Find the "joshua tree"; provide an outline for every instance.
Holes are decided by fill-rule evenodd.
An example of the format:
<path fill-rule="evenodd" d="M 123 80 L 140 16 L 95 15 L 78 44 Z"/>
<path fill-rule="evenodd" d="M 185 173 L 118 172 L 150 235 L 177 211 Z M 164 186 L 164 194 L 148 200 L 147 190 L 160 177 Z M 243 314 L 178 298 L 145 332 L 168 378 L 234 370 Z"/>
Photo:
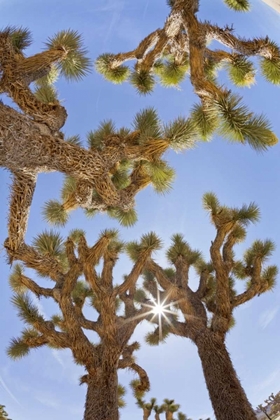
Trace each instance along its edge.
<path fill-rule="evenodd" d="M 137 404 L 143 411 L 143 420 L 148 420 L 148 419 L 151 415 L 152 411 L 155 409 L 156 405 L 156 399 L 152 397 L 149 403 L 147 403 L 141 398 L 137 398 Z"/>
<path fill-rule="evenodd" d="M 178 410 L 180 406 L 177 404 L 175 404 L 174 400 L 164 399 L 163 407 L 165 411 L 166 420 L 172 420 L 174 419 L 173 414 L 178 411 Z"/>
<path fill-rule="evenodd" d="M 233 95 L 229 89 L 219 83 L 217 76 L 218 70 L 225 68 L 228 72 L 231 82 L 238 87 L 251 86 L 255 81 L 256 69 L 248 57 L 259 56 L 261 72 L 268 81 L 274 84 L 280 84 L 280 50 L 276 43 L 268 38 L 254 38 L 246 40 L 235 35 L 232 26 L 220 27 L 208 21 L 199 21 L 197 17 L 199 10 L 199 0 L 168 0 L 171 10 L 162 29 L 157 29 L 142 40 L 134 50 L 128 52 L 115 54 L 107 53 L 98 57 L 94 67 L 108 80 L 114 83 L 121 83 L 127 79 L 141 94 L 148 94 L 153 90 L 157 77 L 162 86 L 178 86 L 188 73 L 194 90 L 201 102 L 194 106 L 190 117 L 195 123 L 201 138 L 208 139 L 218 128 L 221 134 L 234 140 L 242 142 L 248 141 L 253 147 L 262 148 L 275 143 L 277 139 L 270 132 L 268 123 L 263 116 L 255 116 L 242 104 L 239 96 Z M 224 2 L 231 8 L 238 11 L 245 11 L 249 9 L 249 2 L 245 0 L 225 0 Z M 122 63 L 132 60 L 136 61 L 133 71 Z M 221 49 L 210 49 L 212 40 L 221 44 Z M 264 143 L 259 144 L 258 136 L 263 137 Z"/>
<path fill-rule="evenodd" d="M 175 420 L 173 414 L 178 411 L 180 405 L 174 403 L 174 400 L 165 399 L 163 404 L 159 406 L 156 403 L 156 398 L 151 398 L 150 402 L 146 403 L 139 395 L 141 394 L 136 390 L 135 395 L 137 399 L 137 404 L 143 411 L 143 420 L 148 420 L 154 410 L 155 414 L 155 420 L 160 420 L 160 414 L 165 413 L 166 420 Z M 178 412 L 178 420 L 192 420 L 181 412 Z M 142 397 L 144 393 L 142 391 L 141 395 Z"/>
<path fill-rule="evenodd" d="M 4 405 L 0 405 L 0 420 L 10 420 L 12 419 L 8 418 L 8 415 L 6 411 L 5 412 L 5 407 Z"/>
<path fill-rule="evenodd" d="M 199 251 L 193 250 L 180 234 L 174 235 L 172 239 L 173 243 L 167 253 L 167 258 L 174 267 L 164 270 L 151 258 L 146 261 L 144 275 L 144 287 L 153 297 L 161 302 L 163 314 L 156 319 L 158 325 L 153 332 L 148 334 L 146 338 L 151 345 L 156 345 L 171 333 L 191 339 L 197 347 L 210 397 L 217 420 L 234 420 L 238 419 L 255 420 L 256 416 L 249 402 L 237 376 L 225 344 L 226 334 L 234 322 L 233 317 L 233 311 L 238 307 L 274 287 L 277 274 L 277 266 L 264 266 L 275 245 L 269 240 L 256 240 L 249 249 L 245 252 L 243 260 L 236 260 L 233 249 L 235 245 L 243 241 L 246 235 L 246 229 L 249 224 L 257 221 L 259 217 L 259 210 L 255 204 L 243 205 L 240 209 L 222 206 L 214 194 L 206 193 L 203 199 L 205 209 L 210 212 L 212 222 L 216 230 L 216 235 L 210 246 L 210 262 L 205 262 Z M 195 267 L 199 278 L 197 290 L 192 290 L 188 284 L 188 279 L 190 267 Z M 244 292 L 238 294 L 233 287 L 237 279 L 247 279 Z M 135 260 L 141 248 L 140 243 L 134 242 L 130 246 L 131 259 Z M 173 313 L 173 309 L 179 311 L 185 321 L 178 321 Z M 143 303 L 148 296 L 143 295 Z M 159 291 L 157 284 L 161 287 Z"/>
<path fill-rule="evenodd" d="M 267 407 L 268 409 L 267 405 L 265 406 L 264 406 L 261 404 L 260 404 L 256 407 L 261 411 L 262 411 L 269 420 L 273 420 L 272 419 L 267 412 Z"/>
<path fill-rule="evenodd" d="M 118 285 L 113 285 L 113 269 L 120 253 L 124 248 L 124 244 L 118 240 L 116 231 L 104 231 L 94 246 L 89 247 L 82 231 L 75 230 L 71 233 L 65 242 L 54 232 L 45 232 L 39 235 L 30 247 L 23 243 L 16 251 L 12 251 L 12 257 L 23 262 L 16 265 L 10 278 L 11 286 L 15 293 L 12 301 L 16 308 L 20 317 L 27 325 L 20 338 L 12 340 L 7 354 L 16 359 L 26 356 L 32 348 L 38 348 L 46 345 L 52 348 L 61 349 L 70 348 L 76 363 L 84 366 L 86 372 L 80 381 L 87 386 L 84 420 L 118 420 L 118 396 L 123 396 L 123 390 L 118 389 L 117 370 L 129 368 L 137 373 L 139 378 L 135 385 L 136 391 L 140 393 L 149 389 L 149 380 L 145 370 L 135 363 L 132 353 L 139 348 L 138 342 L 128 343 L 136 327 L 150 309 L 143 305 L 135 305 L 134 300 L 137 296 L 136 282 L 153 250 L 158 249 L 160 242 L 154 233 L 143 235 L 141 241 L 142 250 L 130 273 L 124 277 L 124 281 Z M 30 297 L 30 292 L 37 297 L 52 298 L 58 305 L 60 313 L 47 320 L 40 312 Z M 47 277 L 54 282 L 54 287 L 43 287 L 24 273 L 24 268 L 33 269 L 40 277 Z M 93 319 L 88 319 L 84 314 L 83 309 L 86 302 L 90 303 L 93 308 Z M 93 331 L 99 335 L 100 339 L 99 343 L 91 343 L 85 331 Z M 102 260 L 101 275 L 96 272 L 95 266 Z M 123 310 L 117 314 L 120 303 Z"/>
<path fill-rule="evenodd" d="M 271 413 L 273 415 L 275 415 L 279 413 L 280 411 L 280 392 L 278 392 L 275 396 L 272 392 L 271 394 L 268 398 L 269 402 L 270 400 L 272 410 Z"/>
<path fill-rule="evenodd" d="M 194 142 L 194 129 L 188 120 L 180 119 L 171 124 L 162 127 L 154 110 L 144 110 L 136 115 L 132 130 L 126 128 L 116 129 L 111 121 L 103 122 L 98 129 L 88 134 L 88 150 L 82 147 L 77 136 L 66 139 L 61 131 L 67 116 L 66 110 L 58 101 L 55 89 L 52 84 L 59 74 L 69 78 L 78 79 L 88 73 L 89 61 L 83 48 L 80 35 L 73 31 L 62 31 L 46 42 L 46 51 L 26 58 L 23 52 L 30 43 L 30 32 L 24 29 L 7 28 L 0 33 L 0 92 L 9 95 L 21 112 L 0 102 L 0 165 L 12 172 L 14 180 L 12 188 L 9 223 L 9 236 L 10 248 L 16 249 L 24 239 L 28 216 L 38 173 L 52 171 L 59 171 L 67 175 L 66 185 L 63 191 L 63 203 L 52 202 L 48 204 L 46 211 L 48 218 L 58 223 L 65 223 L 68 211 L 79 206 L 86 208 L 91 215 L 94 211 L 109 211 L 111 215 L 122 220 L 127 211 L 126 224 L 132 223 L 136 218 L 134 210 L 134 197 L 137 192 L 152 182 L 157 190 L 161 191 L 168 187 L 174 174 L 172 169 L 162 159 L 162 155 L 170 146 L 177 150 L 191 147 Z"/>
<path fill-rule="evenodd" d="M 265 406 L 264 406 L 261 404 L 260 404 L 256 407 L 265 414 L 267 418 L 272 419 L 270 415 L 274 416 L 275 415 L 280 411 L 280 392 L 275 395 L 272 392 L 270 395 L 264 402 L 265 402 Z M 268 410 L 270 407 L 269 413 L 268 415 Z"/>

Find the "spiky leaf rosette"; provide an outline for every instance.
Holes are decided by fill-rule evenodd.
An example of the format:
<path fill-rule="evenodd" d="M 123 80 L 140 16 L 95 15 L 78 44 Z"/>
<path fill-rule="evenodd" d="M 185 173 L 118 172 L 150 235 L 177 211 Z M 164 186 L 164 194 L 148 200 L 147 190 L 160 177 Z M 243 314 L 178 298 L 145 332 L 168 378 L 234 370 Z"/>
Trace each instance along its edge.
<path fill-rule="evenodd" d="M 164 126 L 164 133 L 165 137 L 169 140 L 170 147 L 174 150 L 179 152 L 183 150 L 193 148 L 195 143 L 197 134 L 195 126 L 191 119 L 186 119 L 182 117 L 179 117 L 169 124 Z"/>
<path fill-rule="evenodd" d="M 114 68 L 112 66 L 112 61 L 114 57 L 114 55 L 107 53 L 104 54 L 99 56 L 95 62 L 95 67 L 96 71 L 102 75 L 106 79 L 116 84 L 120 84 L 124 82 L 129 77 L 130 73 L 130 69 L 126 66 L 122 65 Z"/>
<path fill-rule="evenodd" d="M 31 33 L 27 28 L 19 27 L 8 26 L 1 32 L 7 33 L 11 41 L 13 47 L 16 52 L 21 52 L 25 49 L 31 45 L 32 41 Z"/>
<path fill-rule="evenodd" d="M 13 268 L 13 271 L 9 278 L 9 282 L 14 292 L 19 293 L 17 294 L 22 293 L 26 291 L 26 286 L 22 284 L 21 280 L 20 280 L 23 273 L 23 266 L 20 264 L 15 264 Z"/>
<path fill-rule="evenodd" d="M 59 70 L 55 65 L 51 65 L 51 69 L 47 75 L 42 77 L 42 78 L 36 80 L 36 85 L 39 86 L 52 85 L 58 80 L 59 74 Z"/>
<path fill-rule="evenodd" d="M 154 90 L 155 80 L 153 76 L 149 71 L 145 70 L 139 70 L 141 71 L 136 71 L 132 72 L 129 78 L 130 83 L 134 86 L 139 94 L 141 94 L 145 95 L 150 93 Z"/>
<path fill-rule="evenodd" d="M 150 233 L 142 235 L 140 241 L 140 243 L 141 249 L 147 251 L 147 250 L 151 251 L 155 251 L 160 249 L 162 246 L 162 241 L 157 235 L 155 232 L 150 232 Z"/>
<path fill-rule="evenodd" d="M 141 143 L 145 143 L 149 138 L 158 139 L 162 137 L 162 132 L 159 119 L 156 110 L 153 108 L 147 108 L 137 113 L 134 119 L 133 123 L 133 127 L 135 131 L 140 131 L 139 140 L 137 140 Z"/>
<path fill-rule="evenodd" d="M 127 170 L 120 169 L 115 172 L 111 178 L 111 179 L 113 183 L 119 191 L 120 190 L 126 188 L 129 184 L 130 186 L 131 181 L 129 177 L 129 174 Z"/>
<path fill-rule="evenodd" d="M 219 130 L 221 135 L 234 141 L 237 141 L 243 143 L 247 142 L 252 147 L 256 150 L 265 150 L 269 147 L 276 144 L 278 140 L 274 133 L 271 131 L 269 122 L 263 115 L 255 116 L 250 112 L 246 106 L 240 104 L 241 98 L 235 95 L 228 95 L 230 94 L 222 96 L 213 102 L 214 112 L 219 112 L 220 122 Z"/>
<path fill-rule="evenodd" d="M 159 64 L 154 67 L 154 73 L 159 76 L 160 82 L 164 87 L 171 87 L 178 86 L 184 79 L 189 68 L 189 64 L 186 60 L 184 63 L 180 64 L 176 64 L 174 60 L 169 60 L 165 63 Z"/>
<path fill-rule="evenodd" d="M 76 244 L 78 244 L 81 237 L 85 237 L 86 232 L 84 230 L 80 229 L 74 229 L 70 231 L 68 237 Z"/>
<path fill-rule="evenodd" d="M 50 85 L 46 84 L 45 84 L 38 87 L 36 88 L 34 92 L 35 97 L 39 100 L 44 103 L 54 103 L 58 101 L 57 94 L 57 93 L 54 87 Z"/>
<path fill-rule="evenodd" d="M 142 399 L 145 394 L 149 389 L 143 389 L 143 386 L 140 380 L 139 379 L 135 379 L 130 382 L 130 386 L 132 389 L 134 397 L 138 400 L 137 401 Z"/>
<path fill-rule="evenodd" d="M 248 0 L 224 0 L 225 4 L 234 11 L 245 12 L 250 10 L 250 4 Z"/>
<path fill-rule="evenodd" d="M 64 209 L 63 205 L 59 202 L 55 200 L 50 200 L 44 205 L 43 210 L 43 216 L 44 218 L 47 222 L 56 226 L 63 226 L 67 223 L 68 219 L 68 214 Z"/>
<path fill-rule="evenodd" d="M 114 122 L 111 120 L 103 120 L 99 125 L 97 129 L 88 133 L 87 138 L 88 143 L 89 147 L 93 149 L 97 149 L 101 150 L 103 146 L 103 142 L 107 137 L 112 135 L 115 134 L 116 130 Z"/>
<path fill-rule="evenodd" d="M 275 288 L 278 274 L 278 267 L 276 266 L 270 266 L 263 270 L 262 277 L 262 282 L 265 291 L 273 290 Z"/>
<path fill-rule="evenodd" d="M 98 212 L 98 210 L 91 208 L 93 209 L 86 209 L 84 210 L 84 214 L 85 214 L 87 218 L 92 218 L 96 216 Z"/>
<path fill-rule="evenodd" d="M 163 193 L 171 189 L 173 181 L 175 177 L 175 172 L 165 161 L 161 160 L 157 160 L 152 162 L 145 162 L 144 165 L 146 171 L 150 177 L 153 186 L 156 192 Z"/>
<path fill-rule="evenodd" d="M 9 348 L 8 346 L 7 352 L 8 356 L 15 360 L 18 359 L 19 359 L 27 355 L 29 355 L 28 354 L 30 350 L 29 346 L 22 340 L 20 339 L 13 338 L 10 343 Z"/>
<path fill-rule="evenodd" d="M 66 79 L 71 80 L 78 80 L 85 76 L 90 72 L 91 68 L 91 64 L 90 60 L 87 56 L 87 50 L 83 48 L 81 35 L 77 31 L 69 30 L 60 31 L 46 42 L 47 49 L 62 49 L 66 51 L 67 55 L 62 61 L 57 64 L 59 69 Z"/>
<path fill-rule="evenodd" d="M 176 260 L 181 256 L 189 265 L 194 264 L 198 261 L 201 256 L 200 252 L 196 250 L 192 250 L 187 242 L 183 239 L 183 235 L 179 234 L 173 234 L 172 239 L 173 245 L 168 249 L 167 254 L 166 253 L 168 259 L 172 264 L 176 263 Z"/>
<path fill-rule="evenodd" d="M 138 219 L 137 214 L 135 209 L 130 209 L 130 210 L 126 212 L 120 209 L 116 208 L 111 208 L 107 210 L 107 214 L 111 217 L 118 220 L 121 225 L 127 227 L 133 226 L 137 221 Z"/>
<path fill-rule="evenodd" d="M 187 416 L 183 413 L 181 412 L 179 412 L 178 415 L 178 420 L 188 420 Z"/>
<path fill-rule="evenodd" d="M 249 61 L 246 57 L 240 56 L 236 56 L 228 63 L 227 67 L 229 74 L 230 80 L 231 78 L 232 83 L 239 87 L 249 87 L 255 83 L 255 71 L 253 63 Z"/>
<path fill-rule="evenodd" d="M 262 58 L 260 62 L 260 65 L 262 73 L 266 79 L 270 82 L 274 84 L 280 84 L 280 58 Z"/>
<path fill-rule="evenodd" d="M 59 233 L 52 230 L 48 231 L 45 231 L 42 233 L 36 236 L 33 240 L 33 246 L 40 254 L 45 255 L 50 255 L 54 257 L 60 257 L 64 251 L 63 238 L 61 237 Z"/>
<path fill-rule="evenodd" d="M 61 192 L 61 197 L 63 201 L 67 201 L 72 194 L 75 193 L 77 184 L 76 179 L 70 176 L 65 176 L 63 186 Z M 70 138 L 70 142 L 76 142 L 77 137 L 72 137 L 72 141 Z"/>
<path fill-rule="evenodd" d="M 43 317 L 40 313 L 37 307 L 32 301 L 29 295 L 27 294 L 17 294 L 12 297 L 12 304 L 16 307 L 19 316 L 24 322 L 32 325 L 34 323 L 44 321 Z"/>
<path fill-rule="evenodd" d="M 147 333 L 146 337 L 145 335 L 145 340 L 148 344 L 152 346 L 156 346 L 163 342 L 165 342 L 166 338 L 168 337 L 170 333 L 170 329 L 168 325 L 164 325 L 160 328 L 158 327 L 152 332 Z"/>
<path fill-rule="evenodd" d="M 193 106 L 191 113 L 191 119 L 197 130 L 199 139 L 201 139 L 205 141 L 209 141 L 217 128 L 219 123 L 217 113 L 213 112 L 213 109 L 207 109 L 209 107 L 197 104 Z"/>
<path fill-rule="evenodd" d="M 207 211 L 211 212 L 213 216 L 214 215 L 217 214 L 218 211 L 220 207 L 220 203 L 216 195 L 217 194 L 211 193 L 213 192 L 208 192 L 203 195 L 203 200 L 202 198 L 203 204 L 203 208 Z"/>
<path fill-rule="evenodd" d="M 120 384 L 118 386 L 117 393 L 118 391 L 118 396 L 121 397 L 122 397 L 126 394 L 126 390 L 125 387 Z"/>

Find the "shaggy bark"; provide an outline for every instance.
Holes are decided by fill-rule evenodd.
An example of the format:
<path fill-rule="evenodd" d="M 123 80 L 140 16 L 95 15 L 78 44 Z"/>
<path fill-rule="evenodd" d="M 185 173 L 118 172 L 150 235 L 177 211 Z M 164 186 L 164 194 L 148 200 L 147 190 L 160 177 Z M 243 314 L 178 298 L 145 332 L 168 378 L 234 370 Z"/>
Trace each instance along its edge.
<path fill-rule="evenodd" d="M 116 365 L 111 366 L 107 363 L 106 368 L 96 370 L 96 374 L 93 377 L 89 377 L 87 383 L 87 390 L 85 407 L 84 420 L 119 420 L 118 407 L 118 397 L 117 388 L 118 384 L 117 369 Z"/>
<path fill-rule="evenodd" d="M 196 343 L 203 370 L 204 375 L 207 387 L 215 414 L 217 420 L 256 420 L 256 416 L 252 407 L 248 400 L 235 371 L 229 354 L 223 341 L 213 333 L 206 330 L 196 339 Z"/>

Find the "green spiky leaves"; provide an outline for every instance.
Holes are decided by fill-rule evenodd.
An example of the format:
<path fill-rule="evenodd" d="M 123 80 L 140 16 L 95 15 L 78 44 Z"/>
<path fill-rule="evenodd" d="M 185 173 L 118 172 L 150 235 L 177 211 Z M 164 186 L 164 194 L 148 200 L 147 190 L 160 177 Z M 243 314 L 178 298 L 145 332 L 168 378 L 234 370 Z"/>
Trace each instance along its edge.
<path fill-rule="evenodd" d="M 7 353 L 9 357 L 15 360 L 19 359 L 27 355 L 29 355 L 28 354 L 30 350 L 29 346 L 22 340 L 14 338 L 11 341 L 9 346 L 7 350 Z"/>
<path fill-rule="evenodd" d="M 271 291 L 275 288 L 278 274 L 278 267 L 276 266 L 270 266 L 263 270 L 262 277 L 262 284 L 264 285 L 265 291 Z"/>
<path fill-rule="evenodd" d="M 61 203 L 55 200 L 50 200 L 44 205 L 43 212 L 43 216 L 46 221 L 51 224 L 57 226 L 63 226 L 67 223 L 68 219 L 68 215 L 63 206 Z"/>
<path fill-rule="evenodd" d="M 130 258 L 134 261 L 136 261 L 142 253 L 147 251 L 151 253 L 158 250 L 162 247 L 162 242 L 160 238 L 153 232 L 150 232 L 150 233 L 142 235 L 140 242 L 134 241 L 132 241 L 126 244 L 126 251 Z"/>
<path fill-rule="evenodd" d="M 168 165 L 166 161 L 160 160 L 156 160 L 156 161 L 144 163 L 145 170 L 150 177 L 151 181 L 156 192 L 163 193 L 171 189 L 175 176 L 175 171 Z"/>
<path fill-rule="evenodd" d="M 212 192 L 208 192 L 203 195 L 203 206 L 206 211 L 209 211 L 212 217 L 212 221 L 217 228 L 223 224 L 231 222 L 238 222 L 238 224 L 235 223 L 234 231 L 232 229 L 232 234 L 235 238 L 237 242 L 242 241 L 245 237 L 246 233 L 243 228 L 248 226 L 249 223 L 255 223 L 259 221 L 260 217 L 260 212 L 258 206 L 253 202 L 248 205 L 244 205 L 239 208 L 231 208 L 221 205 L 216 195 Z"/>
<path fill-rule="evenodd" d="M 168 325 L 164 325 L 160 327 L 162 328 L 157 327 L 153 332 L 148 333 L 145 337 L 145 341 L 151 346 L 156 346 L 160 344 L 161 342 L 165 342 L 170 333 L 170 328 Z"/>
<path fill-rule="evenodd" d="M 235 11 L 242 12 L 246 12 L 250 10 L 250 4 L 248 0 L 224 0 L 225 4 L 231 9 Z"/>
<path fill-rule="evenodd" d="M 280 84 L 280 58 L 278 57 L 274 57 L 270 58 L 262 58 L 260 62 L 260 65 L 263 76 L 271 83 L 278 85 Z"/>
<path fill-rule="evenodd" d="M 151 72 L 146 70 L 141 70 L 139 71 L 135 71 L 131 73 L 129 80 L 133 87 L 134 86 L 139 94 L 141 94 L 145 95 L 150 93 L 153 91 L 155 83 L 155 79 Z"/>
<path fill-rule="evenodd" d="M 25 49 L 31 45 L 32 41 L 31 33 L 27 28 L 19 27 L 14 27 L 8 26 L 10 27 L 5 28 L 2 32 L 7 34 L 9 37 L 11 41 L 13 47 L 16 52 L 21 52 Z"/>
<path fill-rule="evenodd" d="M 16 294 L 18 295 L 14 295 L 12 299 L 12 303 L 16 308 L 18 312 L 19 316 L 24 322 L 32 325 L 33 324 L 37 322 L 41 322 L 45 320 L 44 319 L 43 317 L 40 313 L 37 307 L 32 301 L 28 294 Z"/>
<path fill-rule="evenodd" d="M 48 84 L 44 84 L 41 86 L 36 88 L 34 92 L 35 97 L 42 102 L 47 104 L 51 103 L 55 103 L 58 102 L 57 93 L 54 87 Z"/>
<path fill-rule="evenodd" d="M 48 231 L 45 231 L 42 233 L 36 236 L 33 241 L 33 247 L 42 255 L 49 255 L 55 257 L 60 257 L 64 251 L 63 239 L 58 232 L 56 232 L 52 230 Z"/>
<path fill-rule="evenodd" d="M 158 139 L 162 137 L 162 130 L 157 112 L 154 108 L 147 108 L 137 113 L 134 119 L 133 123 L 133 127 L 135 131 L 140 131 L 139 143 L 144 143 L 150 138 Z"/>
<path fill-rule="evenodd" d="M 249 61 L 246 57 L 238 55 L 232 57 L 232 59 L 228 64 L 227 69 L 228 67 L 229 76 L 233 84 L 239 87 L 249 87 L 255 83 L 255 71 L 253 63 Z"/>
<path fill-rule="evenodd" d="M 169 140 L 170 146 L 173 150 L 178 151 L 178 152 L 183 150 L 192 148 L 194 146 L 196 138 L 196 131 L 195 126 L 191 119 L 187 119 L 180 117 L 164 127 L 164 133 L 167 139 Z"/>
<path fill-rule="evenodd" d="M 99 56 L 95 62 L 95 68 L 97 72 L 103 75 L 103 77 L 109 81 L 113 82 L 115 84 L 120 84 L 124 82 L 128 78 L 130 74 L 130 70 L 127 66 L 119 65 L 121 66 L 114 67 L 113 63 L 114 55 L 110 54 L 104 54 L 100 56 Z"/>
<path fill-rule="evenodd" d="M 79 80 L 85 76 L 90 72 L 91 68 L 91 64 L 90 60 L 87 56 L 87 50 L 83 48 L 81 35 L 77 31 L 69 30 L 65 30 L 58 33 L 52 37 L 47 40 L 46 45 L 48 49 L 63 49 L 66 53 L 66 57 L 58 63 L 58 67 L 66 79 L 71 80 Z"/>
<path fill-rule="evenodd" d="M 205 141 L 209 141 L 217 128 L 218 128 L 219 121 L 217 115 L 213 110 L 209 109 L 206 105 L 204 106 L 196 104 L 193 107 L 191 111 L 191 120 L 197 131 L 198 138 Z"/>
<path fill-rule="evenodd" d="M 198 261 L 201 256 L 200 252 L 196 250 L 192 250 L 187 242 L 183 239 L 183 235 L 179 234 L 174 234 L 171 239 L 172 239 L 173 244 L 172 245 L 168 250 L 166 255 L 167 255 L 168 260 L 173 264 L 177 264 L 176 263 L 179 257 L 181 257 L 190 265 L 194 264 Z"/>
<path fill-rule="evenodd" d="M 104 140 L 110 136 L 114 134 L 115 134 L 116 130 L 115 126 L 112 120 L 105 120 L 100 123 L 98 127 L 95 131 L 90 131 L 87 136 L 88 143 L 90 148 L 95 149 L 102 150 L 104 143 L 103 145 Z"/>
<path fill-rule="evenodd" d="M 135 224 L 138 220 L 136 211 L 135 209 L 131 209 L 126 212 L 120 209 L 116 208 L 110 208 L 112 209 L 108 209 L 107 214 L 111 217 L 117 219 L 122 226 L 129 227 Z"/>
<path fill-rule="evenodd" d="M 213 113 L 217 112 L 220 120 L 219 130 L 222 135 L 223 136 L 232 140 L 243 143 L 247 142 L 250 146 L 256 150 L 266 150 L 267 148 L 276 144 L 278 140 L 274 133 L 271 131 L 269 122 L 267 120 L 263 115 L 255 116 L 249 111 L 247 107 L 241 104 L 241 98 L 235 95 L 226 94 L 213 102 Z"/>
<path fill-rule="evenodd" d="M 23 266 L 20 264 L 15 264 L 13 268 L 13 271 L 9 278 L 9 281 L 10 285 L 14 292 L 18 293 L 22 293 L 26 291 L 26 287 L 21 281 L 21 277 L 23 274 Z"/>
<path fill-rule="evenodd" d="M 155 63 L 154 69 L 154 73 L 158 76 L 161 84 L 165 87 L 177 87 L 184 79 L 189 68 L 189 63 L 186 58 L 182 64 L 177 64 L 171 56 L 166 62 L 161 62 Z"/>

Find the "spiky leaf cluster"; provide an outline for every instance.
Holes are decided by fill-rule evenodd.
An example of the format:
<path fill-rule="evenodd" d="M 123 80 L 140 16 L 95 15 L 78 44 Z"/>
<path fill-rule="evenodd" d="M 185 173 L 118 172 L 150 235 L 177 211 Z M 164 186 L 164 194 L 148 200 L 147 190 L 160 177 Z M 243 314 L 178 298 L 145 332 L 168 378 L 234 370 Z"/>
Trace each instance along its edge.
<path fill-rule="evenodd" d="M 79 80 L 90 72 L 91 68 L 91 64 L 90 60 L 87 56 L 87 51 L 82 45 L 82 39 L 81 35 L 77 31 L 69 30 L 60 31 L 52 37 L 47 40 L 46 45 L 48 49 L 63 49 L 67 54 L 66 58 L 60 61 L 57 65 L 59 69 L 66 79 L 72 80 Z"/>
<path fill-rule="evenodd" d="M 237 56 L 233 57 L 228 64 L 228 68 L 229 76 L 231 80 L 236 86 L 241 87 L 249 87 L 255 83 L 255 71 L 253 63 L 249 61 L 246 57 L 241 56 Z"/>
<path fill-rule="evenodd" d="M 260 151 L 265 150 L 269 147 L 276 144 L 278 140 L 275 135 L 271 130 L 268 120 L 262 115 L 256 116 L 251 113 L 246 106 L 241 104 L 241 98 L 233 94 L 222 96 L 213 102 L 213 112 L 216 113 L 219 118 L 219 131 L 221 135 L 234 141 L 243 143 L 247 143 L 256 150 Z"/>
<path fill-rule="evenodd" d="M 195 127 L 198 133 L 198 137 L 202 140 L 206 141 L 210 140 L 214 133 L 217 129 L 219 124 L 217 113 L 213 112 L 211 108 L 210 109 L 206 106 L 201 105 L 197 104 L 192 107 L 191 113 L 191 119 L 192 123 Z"/>
<path fill-rule="evenodd" d="M 169 261 L 173 264 L 175 264 L 178 258 L 180 257 L 190 265 L 195 264 L 198 260 L 200 257 L 200 252 L 196 250 L 192 250 L 187 242 L 183 239 L 183 235 L 179 234 L 176 234 L 172 236 L 172 242 L 173 242 L 172 246 L 168 249 L 167 253 L 167 257 Z"/>
<path fill-rule="evenodd" d="M 112 54 L 107 54 L 105 53 L 98 57 L 98 58 L 95 63 L 95 67 L 96 71 L 104 76 L 107 80 L 112 82 L 115 84 L 120 84 L 124 82 L 129 77 L 130 73 L 130 71 L 128 67 L 123 65 L 115 67 L 111 67 L 112 58 Z"/>
<path fill-rule="evenodd" d="M 150 232 L 150 233 L 142 235 L 142 236 L 139 242 L 136 241 L 132 241 L 126 244 L 126 251 L 129 256 L 132 260 L 132 261 L 136 261 L 143 252 L 151 252 L 159 250 L 162 246 L 162 242 L 160 238 L 153 232 Z"/>
<path fill-rule="evenodd" d="M 280 58 L 278 57 L 273 57 L 271 58 L 262 58 L 261 62 L 260 63 L 261 70 L 265 78 L 271 83 L 278 85 L 280 84 Z"/>
<path fill-rule="evenodd" d="M 224 0 L 225 4 L 231 9 L 238 12 L 246 12 L 250 10 L 250 4 L 248 0 Z"/>
<path fill-rule="evenodd" d="M 167 60 L 158 62 L 155 63 L 154 70 L 155 73 L 159 78 L 161 84 L 166 87 L 175 87 L 179 85 L 184 79 L 189 68 L 189 63 L 187 57 L 183 62 L 179 64 L 171 57 L 167 57 Z"/>
<path fill-rule="evenodd" d="M 11 26 L 7 26 L 9 27 L 4 28 L 3 33 L 7 34 L 11 41 L 12 45 L 14 49 L 17 53 L 20 53 L 25 49 L 31 45 L 32 41 L 31 32 L 27 28 Z"/>
<path fill-rule="evenodd" d="M 155 79 L 151 72 L 146 70 L 142 70 L 138 71 L 135 71 L 131 73 L 129 80 L 132 86 L 136 88 L 137 92 L 144 95 L 150 94 L 153 90 L 155 85 Z"/>

